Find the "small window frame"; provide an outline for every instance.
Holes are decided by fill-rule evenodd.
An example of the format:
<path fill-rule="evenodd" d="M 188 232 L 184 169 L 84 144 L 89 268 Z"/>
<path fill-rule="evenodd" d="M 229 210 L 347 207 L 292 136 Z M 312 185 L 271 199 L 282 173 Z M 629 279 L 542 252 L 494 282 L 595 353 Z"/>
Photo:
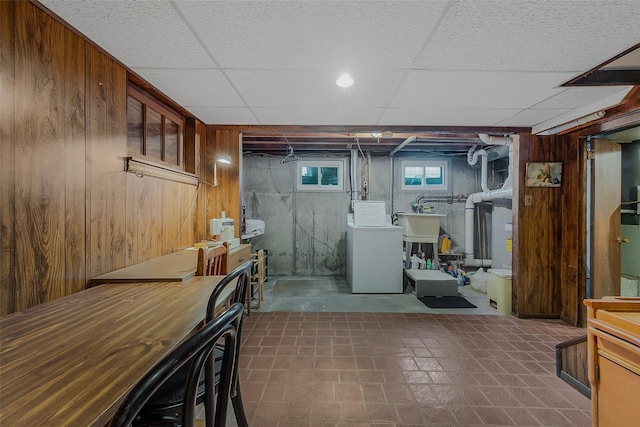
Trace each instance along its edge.
<path fill-rule="evenodd" d="M 127 145 L 127 151 L 129 156 L 139 157 L 141 156 L 152 162 L 162 165 L 166 165 L 176 168 L 184 170 L 185 166 L 184 149 L 184 140 L 185 118 L 181 115 L 155 99 L 140 88 L 129 82 L 127 89 L 127 97 L 135 100 L 142 105 L 142 124 L 141 135 L 142 141 L 141 152 L 136 150 L 132 151 L 128 140 Z M 148 152 L 148 135 L 147 111 L 151 111 L 160 116 L 158 124 L 158 136 L 160 139 L 159 156 L 150 156 Z M 129 116 L 127 122 L 127 136 L 129 139 Z M 176 130 L 172 132 L 167 132 L 172 126 Z M 167 150 L 170 143 L 172 148 L 170 152 Z M 169 137 L 176 137 L 172 141 Z"/>
<path fill-rule="evenodd" d="M 296 163 L 296 191 L 310 191 L 333 192 L 340 192 L 344 191 L 345 171 L 345 160 L 329 159 L 323 159 L 321 160 L 302 160 Z M 302 184 L 302 172 L 304 167 L 313 167 L 318 168 L 318 184 Z M 336 185 L 330 185 L 322 184 L 322 168 L 333 168 L 338 167 L 337 178 L 338 181 Z"/>
<path fill-rule="evenodd" d="M 401 162 L 401 172 L 400 170 L 402 184 L 401 189 L 404 191 L 448 191 L 450 188 L 450 162 L 447 160 L 406 160 Z M 421 185 L 407 185 L 405 179 L 405 171 L 407 167 L 422 168 Z M 443 184 L 427 184 L 425 177 L 425 169 L 432 167 L 442 168 L 442 172 Z"/>

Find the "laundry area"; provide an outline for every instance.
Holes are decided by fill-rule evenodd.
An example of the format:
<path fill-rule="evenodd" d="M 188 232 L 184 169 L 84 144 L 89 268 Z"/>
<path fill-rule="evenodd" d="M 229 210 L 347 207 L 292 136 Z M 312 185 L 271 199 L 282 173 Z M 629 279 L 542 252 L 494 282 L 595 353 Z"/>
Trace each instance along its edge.
<path fill-rule="evenodd" d="M 243 205 L 247 218 L 260 218 L 265 232 L 250 239 L 252 244 L 269 249 L 269 276 L 282 278 L 337 277 L 344 279 L 348 287 L 342 291 L 355 295 L 407 294 L 429 308 L 471 310 L 480 304 L 485 311 L 511 315 L 512 182 L 511 171 L 513 148 L 519 137 L 478 135 L 476 141 L 454 150 L 427 151 L 413 148 L 410 142 L 396 152 L 379 155 L 352 150 L 348 153 L 307 153 L 288 147 L 279 155 L 245 153 L 243 157 Z M 305 180 L 314 179 L 318 175 L 318 184 L 305 189 Z M 313 287 L 314 281 L 299 281 Z"/>

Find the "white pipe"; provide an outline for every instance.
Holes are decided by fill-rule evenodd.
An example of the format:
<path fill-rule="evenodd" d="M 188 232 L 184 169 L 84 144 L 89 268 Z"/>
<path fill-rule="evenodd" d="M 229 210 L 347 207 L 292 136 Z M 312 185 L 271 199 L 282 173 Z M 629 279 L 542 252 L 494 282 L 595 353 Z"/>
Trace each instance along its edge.
<path fill-rule="evenodd" d="M 356 188 L 359 188 L 359 179 L 356 179 L 356 174 L 355 172 L 357 168 L 357 150 L 351 148 L 350 153 L 350 161 L 351 167 L 350 165 L 351 196 L 351 200 L 358 200 L 359 198 L 357 197 L 358 191 L 356 191 Z"/>
<path fill-rule="evenodd" d="M 466 266 L 483 267 L 491 267 L 491 260 L 483 259 L 475 259 L 473 250 L 474 236 L 474 212 L 475 204 L 484 201 L 489 201 L 499 199 L 512 198 L 513 191 L 511 178 L 513 157 L 513 152 L 512 141 L 510 137 L 491 137 L 486 134 L 480 134 L 479 137 L 484 144 L 495 145 L 508 145 L 509 149 L 508 166 L 508 175 L 502 187 L 496 190 L 489 190 L 483 186 L 483 191 L 469 195 L 465 204 L 465 259 L 464 263 Z M 486 175 L 486 171 L 484 162 L 486 162 L 486 154 L 483 158 L 483 167 L 484 171 L 483 175 Z M 474 152 L 475 158 L 471 164 L 477 163 L 477 157 Z M 486 180 L 486 176 L 482 178 Z"/>
<path fill-rule="evenodd" d="M 479 134 L 479 139 L 484 143 L 488 145 L 507 145 L 511 144 L 512 140 L 510 137 L 502 137 L 490 136 L 487 134 Z"/>
<path fill-rule="evenodd" d="M 481 171 L 481 188 L 483 192 L 488 192 L 489 190 L 487 182 L 488 158 L 488 153 L 483 149 L 471 152 L 477 146 L 473 146 L 469 151 L 467 155 L 468 157 L 468 164 L 472 166 L 477 163 L 478 156 L 482 156 Z"/>
<path fill-rule="evenodd" d="M 508 174 L 506 179 L 504 183 L 503 182 L 502 190 L 504 190 L 508 189 L 512 190 L 513 186 L 512 185 L 513 151 L 513 144 L 508 144 Z"/>
<path fill-rule="evenodd" d="M 390 213 L 394 215 L 394 161 L 393 156 L 389 156 L 389 177 L 390 199 Z"/>

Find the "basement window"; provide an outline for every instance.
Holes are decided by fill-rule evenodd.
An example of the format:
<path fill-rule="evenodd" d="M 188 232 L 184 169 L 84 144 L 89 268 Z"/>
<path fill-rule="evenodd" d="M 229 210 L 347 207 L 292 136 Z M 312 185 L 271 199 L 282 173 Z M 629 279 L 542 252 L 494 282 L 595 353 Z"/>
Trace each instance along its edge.
<path fill-rule="evenodd" d="M 139 88 L 130 84 L 127 89 L 127 145 L 129 156 L 142 156 L 148 160 L 155 162 L 161 165 L 169 165 L 175 168 L 184 169 L 184 149 L 183 145 L 184 123 L 184 117 L 158 101 Z"/>
<path fill-rule="evenodd" d="M 449 161 L 444 160 L 440 161 L 402 161 L 402 190 L 425 191 L 441 191 L 449 189 L 448 171 L 449 165 Z"/>
<path fill-rule="evenodd" d="M 297 163 L 297 191 L 343 191 L 344 187 L 344 161 L 338 160 L 310 160 L 308 161 L 301 161 Z"/>

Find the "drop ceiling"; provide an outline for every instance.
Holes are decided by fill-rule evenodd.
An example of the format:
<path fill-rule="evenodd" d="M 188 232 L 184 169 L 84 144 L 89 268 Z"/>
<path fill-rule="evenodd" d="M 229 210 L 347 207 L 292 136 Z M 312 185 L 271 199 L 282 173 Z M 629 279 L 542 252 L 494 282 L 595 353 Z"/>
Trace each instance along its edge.
<path fill-rule="evenodd" d="M 383 145 L 388 141 L 370 138 L 368 131 L 394 129 L 393 145 L 406 136 L 415 135 L 436 139 L 453 134 L 463 144 L 475 131 L 494 131 L 499 134 L 516 130 L 556 125 L 622 101 L 633 86 L 610 81 L 604 86 L 562 86 L 616 59 L 624 70 L 640 70 L 640 59 L 633 51 L 640 41 L 640 1 L 569 1 L 543 0 L 521 1 L 190 1 L 171 0 L 123 1 L 41 0 L 45 6 L 167 96 L 208 125 L 257 125 L 258 134 L 273 137 L 278 144 L 292 140 L 321 145 L 333 136 Z M 356 83 L 348 89 L 338 88 L 334 82 L 342 72 L 350 72 Z M 316 126 L 323 126 L 325 135 L 314 133 L 315 141 L 295 137 Z M 429 134 L 428 129 L 456 129 Z"/>

